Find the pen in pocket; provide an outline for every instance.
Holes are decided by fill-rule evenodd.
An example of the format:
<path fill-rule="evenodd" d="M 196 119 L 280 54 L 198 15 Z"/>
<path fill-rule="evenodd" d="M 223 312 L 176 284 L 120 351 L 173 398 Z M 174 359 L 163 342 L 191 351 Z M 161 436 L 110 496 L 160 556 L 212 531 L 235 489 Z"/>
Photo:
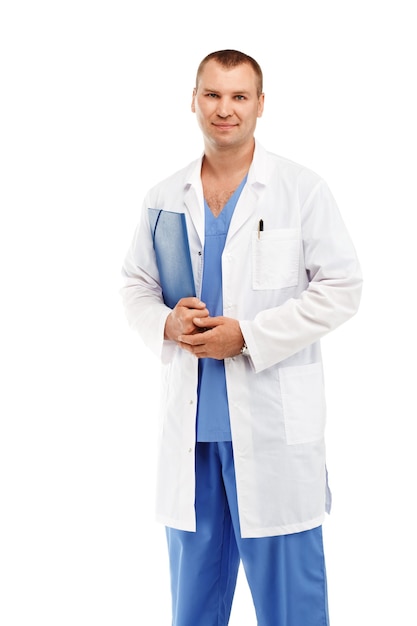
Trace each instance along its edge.
<path fill-rule="evenodd" d="M 264 226 L 263 219 L 260 219 L 258 225 L 258 240 L 260 237 L 260 233 L 264 230 Z"/>

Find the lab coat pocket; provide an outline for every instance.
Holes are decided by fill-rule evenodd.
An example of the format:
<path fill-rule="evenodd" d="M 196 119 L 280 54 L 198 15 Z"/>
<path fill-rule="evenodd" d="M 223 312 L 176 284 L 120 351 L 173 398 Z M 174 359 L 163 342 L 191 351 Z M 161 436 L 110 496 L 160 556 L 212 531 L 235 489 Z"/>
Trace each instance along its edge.
<path fill-rule="evenodd" d="M 278 289 L 295 286 L 298 282 L 299 254 L 299 231 L 295 228 L 289 228 L 287 229 L 279 229 L 265 230 L 259 233 L 254 231 L 252 238 L 252 286 L 254 290 L 271 289 Z"/>
<path fill-rule="evenodd" d="M 280 384 L 284 416 L 286 438 L 287 444 L 299 444 L 312 442 L 323 439 L 326 419 L 326 411 L 322 363 L 314 363 L 309 365 L 289 367 L 280 369 Z"/>

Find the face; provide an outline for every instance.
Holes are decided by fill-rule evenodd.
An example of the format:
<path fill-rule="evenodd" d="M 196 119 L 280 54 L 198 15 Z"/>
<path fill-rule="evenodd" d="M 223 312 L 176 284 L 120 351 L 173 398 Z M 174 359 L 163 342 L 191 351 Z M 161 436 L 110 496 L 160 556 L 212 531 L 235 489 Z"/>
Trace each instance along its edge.
<path fill-rule="evenodd" d="M 251 66 L 245 63 L 227 70 L 214 60 L 210 60 L 205 66 L 201 74 L 197 88 L 193 91 L 192 110 L 196 114 L 198 122 L 203 134 L 206 146 L 218 149 L 233 148 L 241 147 L 253 142 L 253 137 L 256 126 L 257 118 L 261 117 L 263 111 L 264 95 L 257 96 L 257 77 Z"/>

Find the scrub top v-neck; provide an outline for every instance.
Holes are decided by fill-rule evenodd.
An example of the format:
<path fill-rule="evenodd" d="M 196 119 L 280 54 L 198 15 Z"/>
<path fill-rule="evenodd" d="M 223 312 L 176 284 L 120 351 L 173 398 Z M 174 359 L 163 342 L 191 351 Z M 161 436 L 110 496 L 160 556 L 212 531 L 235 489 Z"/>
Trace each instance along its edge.
<path fill-rule="evenodd" d="M 197 426 L 197 441 L 231 441 L 231 435 L 224 361 L 209 358 L 199 359 Z M 222 256 L 231 219 L 242 190 L 246 182 L 246 176 L 223 208 L 219 216 L 215 218 L 206 201 L 204 202 L 205 214 L 205 234 L 204 257 L 201 299 L 206 305 L 211 317 L 223 315 L 222 278 Z"/>

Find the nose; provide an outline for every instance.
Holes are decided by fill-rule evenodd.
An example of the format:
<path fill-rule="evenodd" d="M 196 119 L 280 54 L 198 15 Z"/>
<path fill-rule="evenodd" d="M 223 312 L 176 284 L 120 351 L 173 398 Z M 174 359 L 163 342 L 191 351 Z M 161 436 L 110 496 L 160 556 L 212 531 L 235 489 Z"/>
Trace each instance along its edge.
<path fill-rule="evenodd" d="M 224 98 L 221 98 L 218 100 L 217 115 L 222 118 L 226 118 L 232 115 L 233 113 L 233 109 L 232 104 L 229 100 Z"/>

